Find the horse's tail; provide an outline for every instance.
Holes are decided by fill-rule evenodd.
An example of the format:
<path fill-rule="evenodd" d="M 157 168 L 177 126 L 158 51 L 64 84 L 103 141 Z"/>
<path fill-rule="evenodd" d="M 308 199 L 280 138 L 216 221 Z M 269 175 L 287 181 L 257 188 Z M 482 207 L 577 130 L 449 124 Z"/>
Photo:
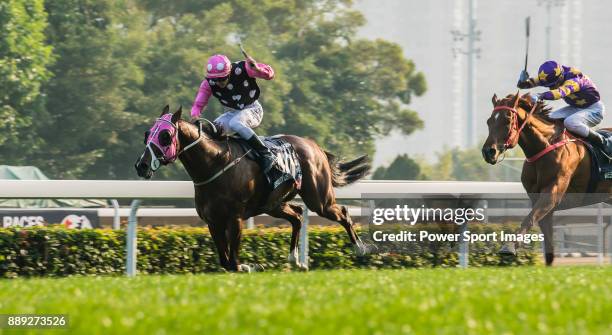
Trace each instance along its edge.
<path fill-rule="evenodd" d="M 371 168 L 367 155 L 361 156 L 353 160 L 346 162 L 342 161 L 333 154 L 329 152 L 325 151 L 329 163 L 331 168 L 332 176 L 332 185 L 335 187 L 341 187 L 355 182 L 364 177 L 370 172 Z"/>

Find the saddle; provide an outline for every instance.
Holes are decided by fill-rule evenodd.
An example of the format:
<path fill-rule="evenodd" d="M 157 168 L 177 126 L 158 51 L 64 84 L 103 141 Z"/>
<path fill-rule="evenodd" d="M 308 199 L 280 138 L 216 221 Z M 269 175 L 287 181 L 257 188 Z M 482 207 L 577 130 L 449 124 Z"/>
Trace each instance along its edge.
<path fill-rule="evenodd" d="M 298 158 L 293 145 L 282 138 L 283 135 L 273 135 L 275 136 L 264 137 L 260 136 L 264 145 L 269 148 L 275 158 L 275 162 L 272 168 L 265 176 L 271 189 L 274 190 L 286 182 L 292 181 L 298 190 L 301 188 L 302 173 Z M 251 148 L 247 141 L 236 135 L 230 136 L 226 136 L 222 129 L 209 120 L 201 119 L 196 122 L 201 131 L 205 132 L 212 138 L 218 140 L 226 139 L 238 143 L 246 153 L 246 158 L 256 161 L 259 157 L 257 151 Z"/>
<path fill-rule="evenodd" d="M 585 143 L 585 147 L 589 150 L 592 162 L 591 180 L 589 184 L 589 193 L 594 187 L 598 181 L 608 180 L 612 180 L 612 158 L 600 149 L 587 141 L 581 139 L 582 142 Z M 603 136 L 608 146 L 612 146 L 612 131 L 604 129 L 597 130 L 597 132 Z M 612 152 L 612 150 L 608 151 Z"/>
<path fill-rule="evenodd" d="M 275 158 L 275 162 L 272 168 L 265 176 L 272 190 L 289 181 L 294 182 L 298 190 L 301 185 L 302 173 L 298 158 L 293 145 L 282 138 L 281 135 L 273 135 L 275 136 L 264 137 L 260 136 L 263 142 L 270 150 Z M 247 153 L 246 157 L 252 160 L 257 160 L 259 155 L 256 150 L 252 150 L 246 140 L 233 135 L 229 140 L 236 141 Z"/>

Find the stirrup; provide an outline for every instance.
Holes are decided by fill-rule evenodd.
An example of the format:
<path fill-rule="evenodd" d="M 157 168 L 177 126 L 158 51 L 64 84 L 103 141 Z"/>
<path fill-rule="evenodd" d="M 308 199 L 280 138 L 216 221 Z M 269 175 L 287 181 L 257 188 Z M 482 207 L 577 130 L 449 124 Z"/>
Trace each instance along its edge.
<path fill-rule="evenodd" d="M 268 151 L 267 155 L 260 152 L 259 153 L 259 164 L 264 174 L 268 173 L 273 167 L 275 163 L 275 160 L 273 155 Z"/>
<path fill-rule="evenodd" d="M 610 161 L 612 161 L 612 153 L 608 152 L 606 149 L 602 148 L 598 148 L 600 147 L 597 148 L 601 151 L 601 155 L 602 154 Z"/>
<path fill-rule="evenodd" d="M 608 139 L 602 136 L 603 142 L 601 145 L 588 141 L 592 146 L 600 151 L 608 160 L 612 160 L 612 152 L 609 151 L 612 150 L 612 149 Z"/>

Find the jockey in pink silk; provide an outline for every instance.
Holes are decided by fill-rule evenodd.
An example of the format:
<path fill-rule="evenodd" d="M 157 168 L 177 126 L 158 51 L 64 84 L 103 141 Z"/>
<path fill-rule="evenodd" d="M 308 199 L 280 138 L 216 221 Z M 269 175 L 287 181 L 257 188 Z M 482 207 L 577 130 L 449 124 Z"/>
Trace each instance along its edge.
<path fill-rule="evenodd" d="M 222 132 L 227 135 L 236 134 L 247 141 L 252 148 L 258 152 L 259 158 L 258 162 L 264 173 L 268 172 L 274 164 L 274 156 L 252 129 L 260 125 L 263 117 L 263 109 L 258 100 L 260 92 L 256 79 L 273 80 L 274 72 L 271 66 L 262 63 L 258 63 L 250 57 L 246 60 L 232 63 L 225 55 L 214 55 L 208 59 L 206 70 L 206 78 L 202 81 L 191 110 L 191 116 L 192 120 L 200 117 L 203 109 L 208 103 L 211 96 L 216 97 L 224 107 L 224 113 L 213 122 L 220 127 Z"/>

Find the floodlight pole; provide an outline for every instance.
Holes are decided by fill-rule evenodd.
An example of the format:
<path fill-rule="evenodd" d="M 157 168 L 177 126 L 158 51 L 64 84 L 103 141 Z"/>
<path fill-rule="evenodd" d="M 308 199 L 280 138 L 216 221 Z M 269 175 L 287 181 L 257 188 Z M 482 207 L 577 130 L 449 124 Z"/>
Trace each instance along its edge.
<path fill-rule="evenodd" d="M 476 59 L 480 54 L 480 49 L 476 47 L 476 42 L 480 40 L 481 31 L 476 29 L 477 24 L 476 13 L 477 0 L 469 0 L 468 7 L 468 29 L 466 33 L 458 30 L 452 30 L 451 33 L 455 42 L 461 42 L 467 38 L 467 45 L 465 49 L 454 47 L 452 50 L 455 57 L 459 54 L 467 55 L 466 92 L 466 102 L 465 106 L 466 110 L 466 125 L 465 147 L 471 147 L 476 144 L 477 134 L 475 102 L 476 82 Z"/>
<path fill-rule="evenodd" d="M 468 40 L 467 57 L 467 85 L 466 98 L 467 120 L 467 142 L 466 144 L 468 148 L 473 146 L 476 141 L 476 119 L 474 107 L 475 105 L 475 60 L 476 56 L 475 43 L 477 37 L 476 24 L 476 0 L 469 0 L 469 6 L 468 31 L 467 36 Z"/>
<path fill-rule="evenodd" d="M 546 45 L 545 53 L 546 59 L 549 60 L 551 56 L 551 35 L 552 27 L 551 23 L 552 9 L 553 6 L 559 7 L 564 5 L 564 0 L 538 0 L 538 5 L 543 5 L 546 9 L 547 20 L 547 24 L 545 28 L 546 40 Z"/>

